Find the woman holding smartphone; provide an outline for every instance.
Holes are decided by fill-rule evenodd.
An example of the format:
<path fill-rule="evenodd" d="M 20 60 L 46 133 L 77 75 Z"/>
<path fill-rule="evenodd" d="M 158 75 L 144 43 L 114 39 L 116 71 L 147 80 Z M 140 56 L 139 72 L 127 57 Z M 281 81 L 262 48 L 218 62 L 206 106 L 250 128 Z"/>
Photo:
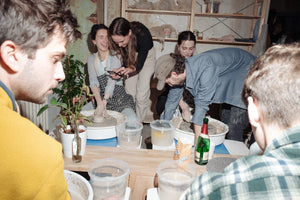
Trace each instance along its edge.
<path fill-rule="evenodd" d="M 134 97 L 136 105 L 136 111 L 137 115 L 141 122 L 143 122 L 148 112 L 150 107 L 149 103 L 150 101 L 150 84 L 151 78 L 154 72 L 155 64 L 156 60 L 155 51 L 151 34 L 146 26 L 139 22 L 130 22 L 124 18 L 118 17 L 113 20 L 109 27 L 109 35 L 111 42 L 112 48 L 116 53 L 116 54 L 121 56 L 123 66 L 117 69 L 114 69 L 114 71 L 126 77 L 125 83 L 125 87 L 126 91 Z M 119 77 L 118 75 L 114 74 L 113 77 Z"/>

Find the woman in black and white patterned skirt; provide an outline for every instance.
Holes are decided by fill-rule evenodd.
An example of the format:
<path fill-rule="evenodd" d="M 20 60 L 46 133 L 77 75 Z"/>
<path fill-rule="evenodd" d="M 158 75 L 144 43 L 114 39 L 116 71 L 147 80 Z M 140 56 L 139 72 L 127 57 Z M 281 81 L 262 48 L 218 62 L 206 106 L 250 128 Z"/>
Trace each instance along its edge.
<path fill-rule="evenodd" d="M 111 77 L 110 74 L 112 70 L 121 66 L 121 62 L 117 56 L 112 56 L 109 50 L 108 37 L 108 29 L 104 24 L 100 24 L 93 25 L 90 33 L 92 41 L 97 48 L 97 52 L 91 55 L 88 59 L 88 73 L 89 77 L 90 87 L 94 95 L 97 105 L 95 115 L 103 112 L 103 108 L 110 110 L 116 111 L 125 114 L 128 120 L 134 120 L 138 121 L 135 111 L 135 104 L 133 98 L 130 94 L 127 94 L 124 87 L 122 78 L 116 80 Z"/>

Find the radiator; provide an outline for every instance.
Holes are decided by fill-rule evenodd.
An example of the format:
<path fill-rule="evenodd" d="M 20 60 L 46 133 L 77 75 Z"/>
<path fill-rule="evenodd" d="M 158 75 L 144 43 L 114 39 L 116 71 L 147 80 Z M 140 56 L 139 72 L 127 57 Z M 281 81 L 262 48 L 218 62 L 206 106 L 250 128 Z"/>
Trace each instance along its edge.
<path fill-rule="evenodd" d="M 40 108 L 44 106 L 46 104 L 37 104 L 29 102 L 23 101 L 17 101 L 19 107 L 19 111 L 22 116 L 25 117 L 31 121 L 35 124 L 45 132 L 49 132 L 49 129 L 48 110 L 44 111 L 42 114 L 37 117 L 37 114 Z"/>

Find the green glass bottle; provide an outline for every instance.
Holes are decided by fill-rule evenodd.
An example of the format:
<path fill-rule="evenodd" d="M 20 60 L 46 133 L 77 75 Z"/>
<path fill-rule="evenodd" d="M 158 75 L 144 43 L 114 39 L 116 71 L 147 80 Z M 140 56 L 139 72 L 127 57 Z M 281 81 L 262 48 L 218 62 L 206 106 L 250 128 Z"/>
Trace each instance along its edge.
<path fill-rule="evenodd" d="M 200 165 L 204 165 L 207 164 L 209 156 L 210 138 L 209 140 L 208 131 L 208 118 L 204 118 L 203 121 L 203 123 L 200 135 L 197 140 L 195 151 L 195 162 Z"/>

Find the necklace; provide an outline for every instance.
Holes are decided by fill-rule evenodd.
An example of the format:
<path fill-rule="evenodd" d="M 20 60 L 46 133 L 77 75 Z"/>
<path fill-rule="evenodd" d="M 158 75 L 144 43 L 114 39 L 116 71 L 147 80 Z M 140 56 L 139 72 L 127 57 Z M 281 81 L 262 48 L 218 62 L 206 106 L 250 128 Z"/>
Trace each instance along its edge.
<path fill-rule="evenodd" d="M 102 52 L 98 52 L 97 54 L 99 58 L 99 59 L 104 65 L 104 73 L 107 73 L 107 62 L 109 53 L 108 51 L 103 54 L 100 53 Z M 97 68 L 98 60 L 96 56 L 94 62 L 94 67 L 97 73 Z M 101 60 L 101 57 L 105 57 L 103 58 Z"/>

